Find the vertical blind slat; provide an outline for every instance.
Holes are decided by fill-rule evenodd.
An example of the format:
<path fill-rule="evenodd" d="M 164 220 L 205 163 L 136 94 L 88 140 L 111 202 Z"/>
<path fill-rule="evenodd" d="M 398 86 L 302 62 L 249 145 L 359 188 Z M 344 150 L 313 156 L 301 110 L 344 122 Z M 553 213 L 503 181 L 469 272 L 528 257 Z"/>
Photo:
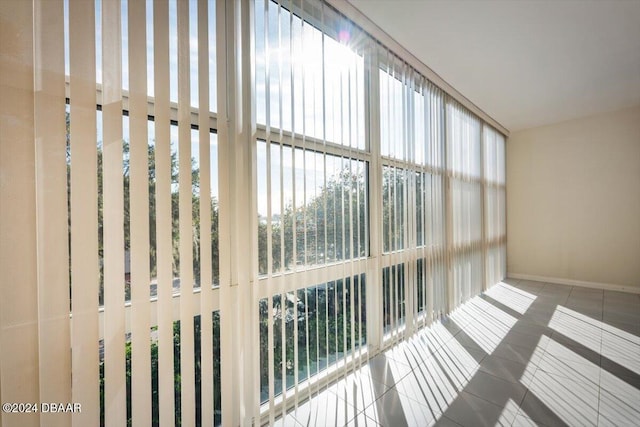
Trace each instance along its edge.
<path fill-rule="evenodd" d="M 197 6 L 198 14 L 197 28 L 198 48 L 198 85 L 199 107 L 198 123 L 199 127 L 200 201 L 200 267 L 201 275 L 200 279 L 201 293 L 200 299 L 201 333 L 200 337 L 201 359 L 201 423 L 204 427 L 213 425 L 214 419 L 214 407 L 213 403 L 215 382 L 213 364 L 212 287 L 213 282 L 211 234 L 212 226 L 211 174 L 217 171 L 211 161 L 211 135 L 209 129 L 209 89 L 210 85 L 209 68 L 209 0 L 198 0 Z"/>
<path fill-rule="evenodd" d="M 130 160 L 130 215 L 131 255 L 130 259 L 131 275 L 131 389 L 132 425 L 151 425 L 151 394 L 150 297 L 150 228 L 149 153 L 147 114 L 147 60 L 146 1 L 128 1 L 128 48 L 129 82 Z"/>
<path fill-rule="evenodd" d="M 40 402 L 71 402 L 71 361 L 69 307 L 69 268 L 68 246 L 66 160 L 64 33 L 64 12 L 62 0 L 34 2 L 35 44 L 35 81 L 38 88 L 35 95 L 35 126 L 37 182 L 38 256 L 39 347 Z M 71 413 L 55 414 L 41 414 L 41 424 L 55 426 L 70 425 Z"/>
<path fill-rule="evenodd" d="M 192 174 L 190 99 L 190 82 L 189 3 L 185 1 L 178 1 L 177 5 L 178 61 L 178 110 L 179 212 L 180 304 L 180 342 L 181 418 L 183 425 L 195 425 L 195 384 L 194 341 L 194 315 L 193 292 L 194 281 L 193 270 Z"/>
<path fill-rule="evenodd" d="M 96 100 L 96 85 L 95 10 L 94 3 L 80 0 L 69 0 L 69 65 L 71 181 L 71 279 L 72 301 L 72 401 L 82 403 L 82 412 L 73 413 L 72 422 L 74 426 L 98 425 L 100 420 L 98 330 L 98 295 L 99 291 L 97 181 Z"/>
<path fill-rule="evenodd" d="M 125 317 L 124 304 L 125 300 L 124 237 L 123 148 L 121 34 L 121 3 L 113 0 L 102 0 L 102 35 L 102 107 L 103 139 L 102 143 L 103 191 L 104 291 L 104 402 L 105 424 L 110 425 L 125 425 L 127 420 L 126 405 Z"/>
<path fill-rule="evenodd" d="M 175 425 L 173 328 L 173 271 L 172 212 L 171 188 L 172 172 L 170 145 L 170 118 L 169 89 L 170 85 L 169 66 L 170 62 L 169 49 L 169 6 L 167 0 L 159 0 L 153 3 L 153 23 L 154 35 L 153 39 L 154 59 L 154 125 L 155 129 L 156 197 L 157 287 L 158 346 L 158 387 L 159 417 L 160 425 L 171 426 Z"/>
<path fill-rule="evenodd" d="M 0 348 L 11 350 L 0 352 L 0 392 L 3 402 L 28 402 L 38 399 L 39 362 L 38 357 L 38 262 L 37 258 L 38 244 L 36 232 L 37 220 L 36 213 L 37 193 L 34 133 L 34 44 L 38 42 L 34 37 L 33 2 L 3 2 L 0 6 L 0 89 L 2 95 L 0 102 L 2 154 L 0 158 L 0 168 L 2 172 L 2 182 L 0 186 L 0 232 L 2 237 L 0 249 L 0 265 L 3 275 L 0 285 Z M 3 411 L 0 415 L 0 423 L 8 427 L 21 425 L 34 426 L 39 425 L 40 414 L 19 415 Z"/>

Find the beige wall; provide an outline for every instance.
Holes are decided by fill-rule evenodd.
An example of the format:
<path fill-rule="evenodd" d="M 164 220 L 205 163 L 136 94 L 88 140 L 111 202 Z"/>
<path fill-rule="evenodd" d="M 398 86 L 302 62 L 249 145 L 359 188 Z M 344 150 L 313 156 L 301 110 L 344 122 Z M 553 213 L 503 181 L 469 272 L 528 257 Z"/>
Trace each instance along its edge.
<path fill-rule="evenodd" d="M 528 275 L 617 285 L 640 289 L 640 106 L 609 113 L 512 133 L 507 143 L 507 193 L 508 273 L 512 275 Z"/>

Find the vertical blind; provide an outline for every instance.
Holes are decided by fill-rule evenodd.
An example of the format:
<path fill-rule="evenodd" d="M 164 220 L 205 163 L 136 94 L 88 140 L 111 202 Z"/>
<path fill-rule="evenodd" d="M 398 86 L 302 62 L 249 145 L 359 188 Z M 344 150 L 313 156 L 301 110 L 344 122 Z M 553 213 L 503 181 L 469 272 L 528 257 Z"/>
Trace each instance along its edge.
<path fill-rule="evenodd" d="M 338 22 L 338 15 L 316 2 L 278 2 L 256 0 L 254 5 L 255 27 L 255 83 L 257 176 L 258 290 L 260 341 L 260 402 L 267 411 L 270 422 L 307 396 L 319 392 L 321 383 L 345 374 L 362 355 L 366 340 L 366 302 L 368 239 L 368 189 L 369 157 L 365 148 L 364 109 L 364 45 L 340 43 L 340 37 L 359 38 L 358 31 L 341 34 L 333 24 Z M 325 28 L 333 29 L 329 35 Z"/>
<path fill-rule="evenodd" d="M 111 1 L 46 0 L 33 2 L 33 7 L 11 3 L 27 28 L 33 25 L 34 37 L 30 45 L 16 45 L 35 59 L 31 92 L 36 105 L 32 114 L 37 145 L 34 168 L 40 181 L 35 189 L 38 200 L 38 272 L 37 293 L 42 299 L 36 323 L 42 327 L 36 346 L 37 386 L 41 395 L 19 401 L 79 402 L 83 410 L 62 414 L 42 414 L 23 419 L 2 415 L 7 425 L 138 425 L 211 424 L 221 422 L 219 324 L 217 290 L 219 272 L 217 232 L 218 224 L 215 48 L 215 1 Z M 9 385 L 8 364 L 3 362 L 2 382 Z M 3 6 L 3 25 L 9 21 Z"/>
<path fill-rule="evenodd" d="M 379 74 L 380 136 L 382 162 L 382 229 L 383 237 L 382 258 L 383 318 L 385 338 L 389 344 L 402 337 L 407 321 L 411 331 L 415 328 L 429 323 L 443 314 L 446 308 L 445 274 L 446 270 L 445 199 L 444 114 L 445 94 L 390 51 L 383 51 Z"/>
<path fill-rule="evenodd" d="M 481 193 L 482 187 L 481 164 L 481 122 L 455 102 L 449 102 L 447 106 L 447 173 L 449 178 L 451 207 L 451 237 L 450 246 L 454 307 L 481 292 L 483 286 L 482 275 L 482 214 Z"/>
<path fill-rule="evenodd" d="M 506 276 L 506 202 L 505 137 L 491 127 L 485 125 L 483 129 L 483 147 L 484 189 L 485 193 L 484 202 L 485 226 L 484 224 L 485 239 L 484 237 L 486 256 L 486 283 L 490 285 L 498 282 Z"/>
<path fill-rule="evenodd" d="M 80 401 L 82 412 L 21 418 L 2 413 L 2 425 L 205 425 L 240 422 L 270 423 L 363 365 L 377 353 L 416 333 L 506 276 L 505 137 L 450 96 L 380 42 L 320 0 L 242 0 L 236 9 L 215 0 L 37 0 L 1 6 L 2 27 L 15 24 L 34 31 L 11 35 L 11 46 L 22 53 L 23 62 L 3 60 L 3 113 L 21 120 L 3 129 L 2 167 L 13 179 L 2 185 L 3 235 L 25 241 L 15 255 L 2 240 L 2 270 L 25 286 L 0 285 L 3 339 L 0 366 L 2 401 Z M 230 225 L 247 212 L 236 200 L 252 200 L 246 228 L 251 239 L 234 241 Z M 6 340 L 15 340 L 17 352 L 29 356 L 24 364 L 6 350 Z M 240 163 L 235 150 L 250 146 L 251 163 Z M 10 387 L 19 377 L 35 391 L 30 394 Z M 22 159 L 31 169 L 13 169 L 7 158 Z M 260 389 L 242 391 L 237 374 Z M 247 259 L 236 259 L 231 253 L 236 244 Z M 249 132 L 237 131 L 247 117 Z M 241 306 L 254 314 L 242 320 Z M 234 184 L 233 177 L 241 176 L 246 186 Z M 29 232 L 20 238 L 10 227 Z M 229 70 L 251 79 L 236 79 Z M 13 215 L 18 207 L 29 216 Z"/>

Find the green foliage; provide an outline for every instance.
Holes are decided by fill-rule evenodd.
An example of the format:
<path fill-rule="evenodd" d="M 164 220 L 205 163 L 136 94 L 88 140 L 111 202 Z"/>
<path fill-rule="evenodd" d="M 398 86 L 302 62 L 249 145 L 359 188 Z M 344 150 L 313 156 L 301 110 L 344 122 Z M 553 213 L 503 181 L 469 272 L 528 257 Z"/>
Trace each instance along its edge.
<path fill-rule="evenodd" d="M 292 385 L 296 358 L 300 381 L 304 380 L 337 361 L 345 353 L 364 343 L 366 332 L 364 275 L 353 278 L 353 289 L 349 278 L 303 289 L 282 296 L 274 295 L 269 304 L 264 299 L 260 304 L 260 352 L 261 384 L 268 384 L 268 311 L 272 309 L 274 357 L 274 377 L 280 381 L 275 393 Z M 366 255 L 367 207 L 366 176 L 347 167 L 330 179 L 318 195 L 302 207 L 287 206 L 279 222 L 271 224 L 272 240 L 273 271 L 290 270 L 294 264 L 307 265 L 333 262 Z M 202 245 L 200 174 L 198 163 L 192 158 L 191 177 L 192 183 L 191 194 L 193 238 L 193 271 L 195 282 L 199 286 L 203 263 L 211 262 L 214 283 L 219 276 L 219 252 L 218 247 L 219 225 L 218 201 L 211 197 L 211 260 L 201 260 Z M 157 207 L 158 187 L 155 143 L 147 145 L 147 165 L 149 201 L 150 275 L 154 279 L 157 274 Z M 170 176 L 172 271 L 174 277 L 180 277 L 180 262 L 179 168 L 176 150 L 170 154 Z M 99 301 L 103 304 L 104 281 L 103 276 L 104 239 L 103 160 L 102 144 L 98 142 L 97 149 L 98 256 L 100 260 Z M 130 145 L 128 141 L 122 142 L 124 252 L 131 250 Z M 221 423 L 219 314 L 213 313 L 213 369 L 215 424 Z M 200 403 L 203 383 L 202 373 L 200 315 L 194 318 L 195 406 L 196 423 L 200 425 L 202 418 Z M 174 401 L 176 426 L 181 426 L 181 411 L 180 322 L 173 322 Z M 159 425 L 159 345 L 164 345 L 151 338 L 150 346 L 152 425 Z M 131 341 L 125 343 L 127 411 L 128 425 L 131 425 L 132 404 L 131 391 L 132 373 L 131 364 L 132 350 Z M 259 269 L 262 274 L 267 272 L 267 224 L 260 222 L 258 231 L 259 249 Z M 71 158 L 73 154 L 69 142 L 69 115 L 67 111 L 67 166 L 69 225 L 71 231 Z M 100 360 L 100 377 L 101 425 L 105 424 L 105 382 L 104 361 Z M 130 300 L 130 284 L 126 281 L 124 299 Z M 351 315 L 351 297 L 359 309 Z M 298 342 L 294 342 L 296 323 Z"/>
<path fill-rule="evenodd" d="M 197 160 L 191 159 L 192 201 L 193 271 L 196 286 L 200 285 L 202 263 L 211 262 L 213 282 L 217 283 L 219 275 L 218 225 L 219 221 L 218 202 L 215 197 L 211 197 L 211 260 L 201 260 L 201 252 L 200 183 L 200 172 Z M 147 143 L 147 163 L 149 206 L 149 242 L 150 274 L 153 279 L 157 276 L 157 229 L 156 225 L 157 209 L 157 196 L 156 147 L 154 143 Z M 172 269 L 173 278 L 180 276 L 179 247 L 180 240 L 179 229 L 179 168 L 177 150 L 173 150 L 170 155 L 170 181 L 171 219 Z M 97 157 L 98 251 L 98 257 L 100 261 L 99 290 L 99 302 L 101 306 L 104 302 L 104 237 L 103 158 L 102 141 L 97 141 Z M 124 251 L 131 251 L 130 181 L 130 141 L 123 140 L 122 146 L 123 200 Z M 67 196 L 69 239 L 69 256 L 71 256 L 71 177 L 73 173 L 71 166 L 72 153 L 70 143 L 70 115 L 68 110 L 65 115 L 67 134 L 67 148 L 66 152 L 67 166 Z M 125 300 L 130 300 L 130 282 L 125 282 Z M 71 269 L 69 265 L 69 275 L 71 278 Z"/>
<path fill-rule="evenodd" d="M 280 295 L 274 295 L 270 300 L 262 299 L 259 305 L 260 327 L 260 377 L 262 401 L 267 401 L 269 394 L 269 370 L 272 369 L 275 395 L 281 393 L 284 385 L 288 388 L 294 386 L 295 372 L 297 367 L 299 381 L 303 381 L 342 359 L 345 354 L 358 348 L 366 342 L 366 326 L 365 283 L 364 274 L 350 278 L 342 279 Z M 270 322 L 273 333 L 273 365 L 269 365 L 268 348 L 268 337 Z M 295 341 L 296 323 L 297 323 L 297 344 Z"/>
<path fill-rule="evenodd" d="M 335 262 L 356 257 L 366 256 L 368 250 L 366 246 L 367 210 L 366 175 L 356 172 L 348 165 L 337 175 L 330 177 L 326 185 L 322 187 L 319 194 L 305 205 L 297 208 L 287 205 L 279 220 L 272 220 L 271 226 L 272 238 L 272 272 L 281 271 L 284 264 L 285 270 L 291 270 L 294 263 L 298 265 L 311 265 Z M 266 274 L 268 270 L 268 256 L 267 233 L 269 224 L 262 219 L 258 225 L 259 267 L 260 274 Z M 295 260 L 294 257 L 294 240 L 295 242 Z"/>
<path fill-rule="evenodd" d="M 383 203 L 382 219 L 383 231 L 383 252 L 390 252 L 399 250 L 404 248 L 404 235 L 406 227 L 405 208 L 407 196 L 409 172 L 398 168 L 387 166 L 383 166 L 383 195 L 382 199 Z"/>
<path fill-rule="evenodd" d="M 173 359 L 175 426 L 182 426 L 181 405 L 181 388 L 182 382 L 180 361 L 181 347 L 180 337 L 181 333 L 180 326 L 180 321 L 174 321 L 173 326 Z M 219 425 L 221 421 L 220 412 L 221 405 L 220 382 L 220 348 L 219 344 L 220 322 L 219 313 L 215 311 L 212 315 L 213 341 L 213 368 L 214 400 L 213 405 L 216 410 L 214 414 L 215 425 Z M 196 425 L 201 425 L 202 416 L 201 399 L 202 384 L 201 347 L 201 316 L 194 316 L 194 348 L 196 401 L 195 405 Z M 158 363 L 159 351 L 159 341 L 152 339 L 150 344 L 152 417 L 152 426 L 160 426 L 159 413 L 159 367 Z M 132 375 L 131 366 L 132 348 L 131 341 L 127 341 L 125 345 L 126 377 L 127 426 L 131 426 L 132 422 Z M 101 426 L 105 426 L 105 400 L 104 389 L 105 385 L 104 366 L 104 361 L 101 361 L 99 369 L 100 375 L 100 411 Z"/>
<path fill-rule="evenodd" d="M 213 281 L 217 282 L 219 276 L 218 233 L 218 201 L 211 197 L 211 260 L 201 260 L 201 217 L 200 171 L 196 159 L 192 159 L 191 175 L 192 185 L 191 189 L 193 240 L 193 271 L 196 284 L 200 285 L 202 263 L 211 261 Z M 156 225 L 157 203 L 157 180 L 155 144 L 147 144 L 147 161 L 149 208 L 149 238 L 150 276 L 155 279 L 157 273 L 157 229 Z M 174 149 L 170 156 L 171 214 L 171 231 L 173 259 L 172 268 L 173 276 L 178 277 L 180 272 L 179 255 L 179 169 L 177 153 Z M 104 285 L 104 242 L 103 159 L 102 142 L 97 142 L 97 149 L 98 257 L 100 261 L 99 292 L 99 303 L 103 305 Z M 124 251 L 131 250 L 130 180 L 130 145 L 128 141 L 122 141 L 122 178 L 124 205 L 123 215 L 124 235 Z M 213 379 L 206 379 L 214 384 L 214 419 L 216 426 L 221 423 L 220 410 L 221 406 L 220 383 L 220 320 L 218 312 L 213 312 Z M 173 322 L 173 354 L 175 422 L 177 427 L 181 425 L 181 388 L 182 380 L 180 366 L 180 321 Z M 158 363 L 160 342 L 151 338 L 150 349 L 152 416 L 152 426 L 159 426 L 159 367 Z M 194 351 L 196 400 L 195 407 L 197 424 L 200 425 L 202 417 L 201 400 L 202 381 L 201 372 L 201 333 L 200 316 L 195 316 L 194 321 Z M 71 237 L 71 178 L 73 171 L 71 167 L 70 124 L 70 115 L 68 110 L 65 117 L 67 130 L 67 197 L 69 240 L 69 252 Z M 132 353 L 131 340 L 125 342 L 127 425 L 131 426 L 132 402 L 131 390 L 132 374 L 131 361 Z M 105 365 L 102 356 L 99 367 L 100 407 L 100 425 L 105 426 Z M 130 300 L 130 283 L 125 281 L 125 300 Z M 71 278 L 71 270 L 69 265 L 69 278 Z M 151 330 L 158 330 L 155 326 Z"/>

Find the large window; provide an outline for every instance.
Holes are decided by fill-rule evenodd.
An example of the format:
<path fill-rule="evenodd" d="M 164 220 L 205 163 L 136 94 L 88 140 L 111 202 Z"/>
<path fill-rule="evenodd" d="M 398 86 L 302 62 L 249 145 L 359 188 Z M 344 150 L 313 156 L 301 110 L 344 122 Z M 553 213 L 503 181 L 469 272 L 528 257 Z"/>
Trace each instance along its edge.
<path fill-rule="evenodd" d="M 382 165 L 382 205 L 383 305 L 390 310 L 383 312 L 384 331 L 390 339 L 396 331 L 405 329 L 405 316 L 412 329 L 428 322 L 444 313 L 447 306 L 446 274 L 447 268 L 445 253 L 447 245 L 445 211 L 445 132 L 444 128 L 445 104 L 444 94 L 405 63 L 390 52 L 384 52 L 381 56 L 383 63 L 379 71 L 380 150 Z M 403 309 L 391 310 L 396 305 L 393 301 L 400 303 Z"/>
<path fill-rule="evenodd" d="M 339 30 L 334 26 L 342 20 L 335 12 L 312 3 L 282 2 L 256 0 L 254 4 L 255 26 L 255 83 L 256 133 L 254 137 L 256 160 L 257 249 L 258 285 L 266 298 L 260 298 L 260 400 L 274 417 L 275 406 L 293 393 L 287 389 L 311 391 L 311 384 L 345 369 L 347 359 L 353 362 L 363 351 L 366 335 L 365 261 L 369 253 L 369 181 L 370 155 L 366 147 L 365 120 L 364 44 L 356 31 Z"/>
<path fill-rule="evenodd" d="M 302 2 L 303 9 L 288 10 L 299 2 L 277 2 L 266 0 L 255 0 L 255 78 L 256 122 L 278 132 L 292 133 L 319 141 L 332 143 L 361 150 L 365 148 L 364 119 L 364 58 L 356 42 L 356 32 L 336 28 L 328 23 L 339 23 L 338 16 L 325 9 L 324 13 L 317 9 L 317 4 Z"/>
<path fill-rule="evenodd" d="M 212 300 L 212 287 L 219 286 L 219 216 L 217 135 L 215 131 L 216 92 L 215 41 L 215 1 L 153 3 L 147 2 L 97 0 L 83 3 L 64 1 L 64 53 L 66 81 L 67 181 L 70 258 L 71 315 L 76 319 L 97 301 L 95 316 L 86 318 L 92 332 L 72 335 L 71 347 L 75 349 L 97 347 L 96 357 L 74 364 L 74 392 L 89 386 L 90 396 L 99 390 L 100 425 L 133 423 L 159 424 L 172 419 L 178 424 L 211 419 L 220 422 L 219 314 Z M 179 308 L 174 315 L 174 301 L 179 301 Z M 97 276 L 89 272 L 96 265 Z M 202 376 L 209 378 L 203 387 Z"/>
<path fill-rule="evenodd" d="M 506 273 L 505 170 L 505 137 L 490 117 L 478 117 L 460 103 L 474 107 L 457 94 L 449 94 L 425 77 L 425 68 L 405 60 L 321 0 L 164 1 L 104 0 L 37 0 L 0 5 L 4 16 L 15 16 L 18 32 L 6 31 L 17 51 L 2 56 L 3 108 L 11 113 L 2 130 L 6 183 L 0 189 L 8 220 L 3 215 L 3 262 L 21 282 L 0 283 L 0 289 L 17 307 L 0 318 L 2 331 L 22 330 L 12 351 L 0 353 L 3 400 L 82 402 L 82 413 L 67 414 L 76 425 L 234 425 L 272 422 L 286 410 L 348 374 L 380 352 L 451 312 L 472 296 L 503 279 Z M 11 376 L 23 377 L 34 395 L 15 394 Z M 21 81 L 19 96 L 4 81 Z M 47 424 L 52 414 L 41 414 L 40 424 Z M 21 160 L 17 168 L 6 157 Z"/>
<path fill-rule="evenodd" d="M 294 148 L 273 142 L 268 146 L 265 141 L 259 140 L 257 144 L 259 274 L 264 275 L 303 269 L 316 265 L 328 264 L 366 256 L 367 198 L 367 162 L 324 153 L 298 147 Z"/>
<path fill-rule="evenodd" d="M 340 279 L 286 293 L 273 295 L 270 299 L 260 300 L 260 401 L 264 403 L 270 400 L 270 396 L 279 395 L 314 376 L 320 374 L 327 375 L 349 356 L 366 344 L 366 276 L 362 275 Z"/>

